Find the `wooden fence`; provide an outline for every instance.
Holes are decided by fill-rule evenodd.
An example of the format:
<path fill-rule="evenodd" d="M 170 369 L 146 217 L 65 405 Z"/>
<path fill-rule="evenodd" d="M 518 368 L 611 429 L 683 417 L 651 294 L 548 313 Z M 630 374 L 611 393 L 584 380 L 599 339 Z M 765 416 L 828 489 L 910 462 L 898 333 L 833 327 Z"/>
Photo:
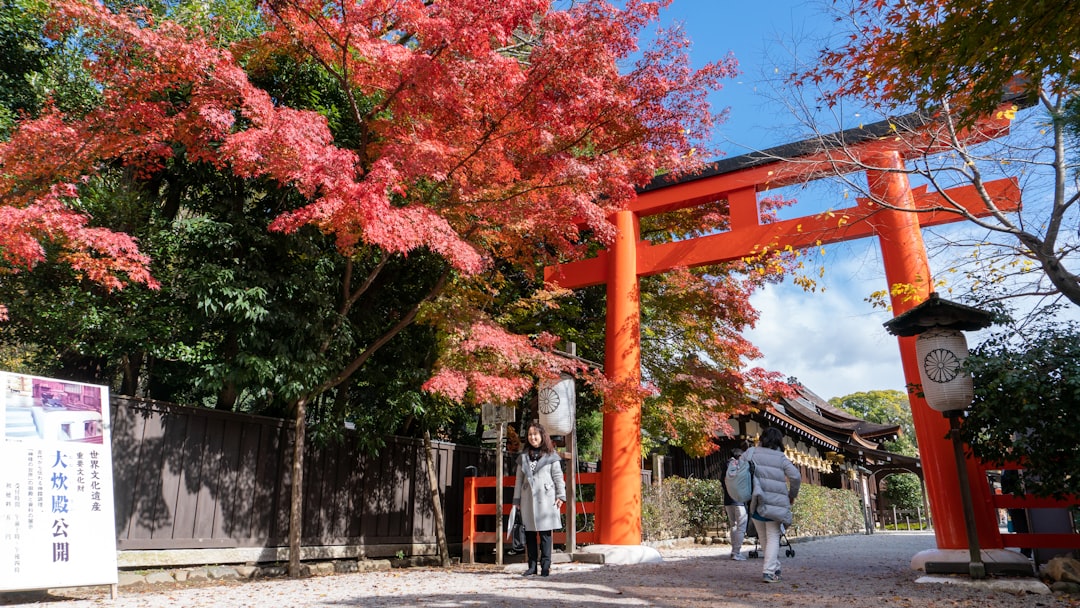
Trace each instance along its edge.
<path fill-rule="evenodd" d="M 919 530 L 933 528 L 929 516 L 921 509 L 909 510 L 894 508 L 879 509 L 873 510 L 873 519 L 875 526 L 879 529 L 906 530 Z"/>
<path fill-rule="evenodd" d="M 1007 533 L 1000 533 L 1001 542 L 1006 547 L 1032 549 L 1036 550 L 1036 563 L 1043 563 L 1063 550 L 1080 551 L 1080 534 L 1075 527 L 1073 512 L 1080 507 L 1080 496 L 1072 495 L 1060 498 L 1038 497 L 1030 494 L 1012 495 L 997 488 L 992 496 L 992 501 L 995 508 L 1010 511 L 1031 520 L 1030 526 L 1025 522 L 1026 532 L 1011 531 Z M 994 469 L 1017 472 L 1023 475 L 1023 467 L 1015 463 L 999 464 L 982 463 L 984 475 Z"/>
<path fill-rule="evenodd" d="M 470 477 L 465 479 L 462 549 L 462 563 L 475 563 L 478 544 L 497 544 L 497 536 L 493 523 L 496 512 L 496 494 L 497 478 L 493 476 L 487 477 Z M 594 499 L 586 501 L 575 501 L 575 509 L 573 514 L 566 514 L 571 503 L 565 503 L 561 511 L 565 517 L 567 526 L 577 525 L 579 516 L 584 522 L 595 516 L 596 504 Z M 600 473 L 596 472 L 577 473 L 575 489 L 580 490 L 582 486 L 594 486 L 588 495 L 594 497 L 599 494 Z M 575 544 L 592 544 L 598 542 L 598 535 L 594 529 L 586 531 L 576 531 Z M 565 545 L 568 541 L 567 531 L 557 531 L 552 534 L 553 545 Z M 503 481 L 504 494 L 510 494 L 511 498 L 516 478 L 512 476 L 504 476 Z M 507 518 L 512 508 L 511 501 L 504 496 L 501 517 Z"/>
<path fill-rule="evenodd" d="M 292 429 L 289 421 L 119 397 L 112 400 L 112 429 L 116 525 L 119 550 L 266 548 L 287 546 L 291 484 Z M 352 546 L 356 555 L 387 556 L 402 550 L 407 555 L 433 554 L 436 542 L 433 509 L 421 440 L 388 436 L 386 446 L 374 455 L 363 454 L 348 438 L 340 444 L 307 447 L 305 455 L 302 544 L 306 546 Z M 447 536 L 452 551 L 461 547 L 465 468 L 473 466 L 479 475 L 494 475 L 495 451 L 433 441 Z"/>

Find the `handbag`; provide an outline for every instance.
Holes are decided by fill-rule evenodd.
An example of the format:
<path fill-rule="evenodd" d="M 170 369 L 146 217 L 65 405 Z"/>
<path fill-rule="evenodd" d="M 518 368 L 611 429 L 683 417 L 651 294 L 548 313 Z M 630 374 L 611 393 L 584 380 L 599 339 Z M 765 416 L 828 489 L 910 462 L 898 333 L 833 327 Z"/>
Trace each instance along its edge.
<path fill-rule="evenodd" d="M 507 540 L 511 541 L 511 546 L 506 552 L 511 555 L 515 555 L 526 551 L 526 533 L 523 521 L 516 505 L 511 510 L 510 519 L 511 523 L 507 532 Z"/>

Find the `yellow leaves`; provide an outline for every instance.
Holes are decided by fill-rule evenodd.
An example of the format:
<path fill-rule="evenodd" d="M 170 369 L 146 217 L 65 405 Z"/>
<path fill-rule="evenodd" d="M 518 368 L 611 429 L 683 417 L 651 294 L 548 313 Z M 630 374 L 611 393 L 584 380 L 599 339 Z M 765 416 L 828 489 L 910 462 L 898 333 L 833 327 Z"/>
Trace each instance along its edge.
<path fill-rule="evenodd" d="M 864 300 L 872 305 L 873 308 L 879 308 L 887 310 L 891 308 L 887 300 L 888 293 L 884 290 L 878 290 L 873 292 L 866 298 Z"/>
<path fill-rule="evenodd" d="M 891 286 L 890 294 L 894 300 L 898 298 L 905 302 L 909 302 L 914 301 L 920 298 L 922 294 L 921 290 L 917 284 L 907 283 L 896 283 Z"/>
<path fill-rule="evenodd" d="M 1018 110 L 1018 107 L 1015 105 L 1011 105 L 1009 109 L 998 111 L 995 116 L 998 119 L 1005 119 L 1010 121 L 1014 120 Z"/>
<path fill-rule="evenodd" d="M 805 291 L 810 292 L 816 291 L 817 286 L 816 281 L 803 275 L 793 277 L 793 282 Z"/>

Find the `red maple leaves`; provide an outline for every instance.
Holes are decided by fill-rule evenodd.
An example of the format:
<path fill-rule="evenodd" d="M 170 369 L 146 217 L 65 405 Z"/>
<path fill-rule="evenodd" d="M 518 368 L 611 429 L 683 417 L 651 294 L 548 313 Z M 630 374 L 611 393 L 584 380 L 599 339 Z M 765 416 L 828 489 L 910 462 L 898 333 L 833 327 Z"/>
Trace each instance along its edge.
<path fill-rule="evenodd" d="M 634 188 L 658 174 L 694 168 L 714 119 L 704 96 L 736 68 L 732 58 L 697 69 L 691 69 L 680 31 L 659 32 L 655 47 L 640 52 L 636 42 L 661 7 L 671 2 L 628 1 L 621 9 L 598 0 L 579 2 L 562 11 L 543 0 L 365 1 L 274 0 L 263 4 L 267 33 L 230 49 L 220 48 L 208 34 L 143 14 L 117 14 L 100 5 L 72 0 L 55 0 L 53 29 L 79 28 L 99 42 L 85 63 L 101 87 L 103 103 L 85 116 L 62 116 L 54 111 L 20 124 L 13 138 L 0 146 L 1 248 L 9 265 L 29 267 L 43 258 L 42 240 L 62 243 L 65 260 L 94 280 L 119 288 L 122 277 L 153 286 L 146 260 L 127 236 L 88 227 L 88 219 L 65 205 L 66 197 L 78 197 L 80 182 L 112 165 L 139 177 L 152 176 L 176 155 L 246 178 L 266 179 L 303 194 L 308 204 L 275 219 L 271 229 L 289 232 L 310 224 L 333 236 L 345 256 L 361 244 L 404 255 L 421 248 L 437 252 L 463 276 L 476 274 L 495 257 L 531 265 L 581 255 L 584 229 L 604 240 L 613 234 L 606 216 L 634 196 Z M 275 58 L 286 54 L 316 64 L 337 82 L 360 138 L 348 148 L 340 146 L 322 114 L 282 106 L 248 79 L 247 71 L 271 67 Z M 501 387 L 473 373 L 473 386 L 492 399 L 521 391 L 517 379 Z M 524 347 L 508 335 L 496 340 L 473 327 L 469 338 L 510 354 Z M 444 374 L 431 383 L 456 396 L 460 382 Z"/>

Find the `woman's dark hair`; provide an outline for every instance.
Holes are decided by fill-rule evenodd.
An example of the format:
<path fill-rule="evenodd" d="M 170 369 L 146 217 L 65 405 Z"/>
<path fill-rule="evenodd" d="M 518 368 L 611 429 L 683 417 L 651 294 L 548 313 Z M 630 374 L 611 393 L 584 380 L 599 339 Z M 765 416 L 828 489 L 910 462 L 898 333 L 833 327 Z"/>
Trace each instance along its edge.
<path fill-rule="evenodd" d="M 783 448 L 783 435 L 781 431 L 774 427 L 768 427 L 762 434 L 760 440 L 760 444 L 763 448 L 779 450 Z"/>
<path fill-rule="evenodd" d="M 742 440 L 732 451 L 732 457 L 738 458 L 749 449 L 750 445 L 748 441 Z"/>
<path fill-rule="evenodd" d="M 545 454 L 549 454 L 554 453 L 555 449 L 553 444 L 545 428 L 539 422 L 531 422 L 528 426 L 524 435 L 524 439 L 523 444 L 525 452 L 533 447 L 531 445 L 528 440 L 528 433 L 532 428 L 536 428 L 539 432 L 541 436 L 541 443 L 538 449 Z"/>

